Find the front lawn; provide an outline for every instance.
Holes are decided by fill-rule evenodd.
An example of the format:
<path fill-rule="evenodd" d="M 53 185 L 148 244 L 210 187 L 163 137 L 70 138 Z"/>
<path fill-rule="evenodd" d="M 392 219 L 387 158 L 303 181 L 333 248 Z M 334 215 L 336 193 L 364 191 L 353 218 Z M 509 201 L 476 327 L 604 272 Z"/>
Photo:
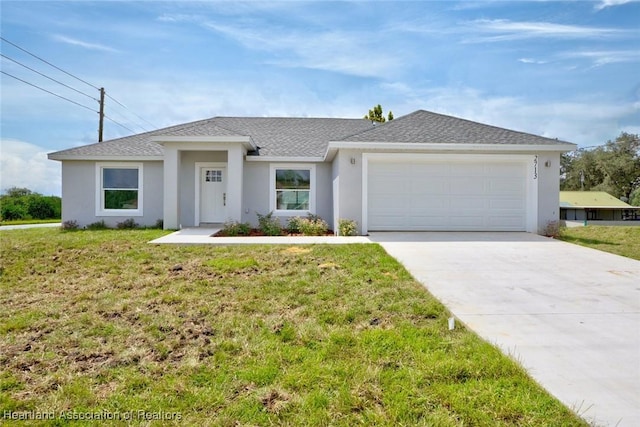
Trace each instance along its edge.
<path fill-rule="evenodd" d="M 188 246 L 152 245 L 145 243 L 164 234 L 161 230 L 122 230 L 66 232 L 50 229 L 32 229 L 1 233 L 0 308 L 0 414 L 53 412 L 57 418 L 40 425 L 64 425 L 71 416 L 120 417 L 121 422 L 109 421 L 107 425 L 297 425 L 460 426 L 464 425 L 575 426 L 586 424 L 532 381 L 519 365 L 462 327 L 448 331 L 446 309 L 377 245 L 253 246 Z M 73 425 L 100 425 L 95 421 L 72 421 Z"/>
<path fill-rule="evenodd" d="M 561 229 L 559 238 L 565 241 L 632 258 L 640 261 L 640 226 L 605 226 L 589 225 L 585 227 L 565 228 Z"/>

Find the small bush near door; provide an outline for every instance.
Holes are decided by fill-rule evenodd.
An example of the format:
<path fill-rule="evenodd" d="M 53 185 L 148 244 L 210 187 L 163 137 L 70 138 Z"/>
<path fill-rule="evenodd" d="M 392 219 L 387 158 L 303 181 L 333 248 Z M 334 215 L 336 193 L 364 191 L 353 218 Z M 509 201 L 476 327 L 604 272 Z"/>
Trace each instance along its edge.
<path fill-rule="evenodd" d="M 358 229 L 357 222 L 353 220 L 347 219 L 340 219 L 338 222 L 338 230 L 340 236 L 356 236 L 358 233 Z"/>
<path fill-rule="evenodd" d="M 306 236 L 320 236 L 326 234 L 328 229 L 328 225 L 325 221 L 318 217 L 312 217 L 300 219 L 299 224 L 299 229 L 302 234 Z"/>
<path fill-rule="evenodd" d="M 249 223 L 242 223 L 236 221 L 232 221 L 225 223 L 221 232 L 226 236 L 232 237 L 239 236 L 245 236 L 249 235 L 251 231 L 251 227 Z"/>
<path fill-rule="evenodd" d="M 277 236 L 282 234 L 282 227 L 278 218 L 273 218 L 273 212 L 263 215 L 257 213 L 259 228 L 261 232 L 268 236 Z"/>

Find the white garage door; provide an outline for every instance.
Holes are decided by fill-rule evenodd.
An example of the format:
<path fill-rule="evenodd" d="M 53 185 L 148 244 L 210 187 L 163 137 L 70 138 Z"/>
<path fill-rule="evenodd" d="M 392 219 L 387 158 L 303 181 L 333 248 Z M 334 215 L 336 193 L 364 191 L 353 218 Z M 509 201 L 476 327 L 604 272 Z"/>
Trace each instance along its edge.
<path fill-rule="evenodd" d="M 492 160 L 449 161 L 422 160 L 418 158 L 408 161 L 370 160 L 368 164 L 367 205 L 368 229 L 372 231 L 395 230 L 489 231 L 526 231 L 526 184 L 527 168 L 525 163 L 520 161 Z"/>

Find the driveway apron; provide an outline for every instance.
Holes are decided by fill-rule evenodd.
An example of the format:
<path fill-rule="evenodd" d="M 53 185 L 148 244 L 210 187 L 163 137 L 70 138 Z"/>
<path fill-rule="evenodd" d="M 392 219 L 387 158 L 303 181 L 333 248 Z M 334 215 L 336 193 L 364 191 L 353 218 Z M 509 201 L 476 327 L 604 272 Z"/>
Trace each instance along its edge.
<path fill-rule="evenodd" d="M 640 426 L 640 261 L 635 260 L 527 233 L 430 232 L 426 233 L 372 233 L 369 239 L 382 245 L 387 252 L 401 262 L 416 279 L 449 308 L 455 317 L 488 341 L 519 361 L 538 382 L 566 405 L 587 420 L 603 426 Z"/>

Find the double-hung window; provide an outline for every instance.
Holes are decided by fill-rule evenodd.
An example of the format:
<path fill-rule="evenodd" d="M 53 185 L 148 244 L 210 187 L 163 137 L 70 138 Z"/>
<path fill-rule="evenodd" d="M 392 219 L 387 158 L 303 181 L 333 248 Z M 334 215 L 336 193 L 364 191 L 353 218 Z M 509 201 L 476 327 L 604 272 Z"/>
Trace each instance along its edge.
<path fill-rule="evenodd" d="M 271 165 L 271 209 L 276 212 L 301 214 L 315 211 L 315 165 L 304 166 L 296 165 Z"/>
<path fill-rule="evenodd" d="M 142 216 L 142 164 L 138 163 L 98 163 L 96 166 L 96 180 L 98 188 L 96 199 L 96 215 L 115 216 Z"/>

